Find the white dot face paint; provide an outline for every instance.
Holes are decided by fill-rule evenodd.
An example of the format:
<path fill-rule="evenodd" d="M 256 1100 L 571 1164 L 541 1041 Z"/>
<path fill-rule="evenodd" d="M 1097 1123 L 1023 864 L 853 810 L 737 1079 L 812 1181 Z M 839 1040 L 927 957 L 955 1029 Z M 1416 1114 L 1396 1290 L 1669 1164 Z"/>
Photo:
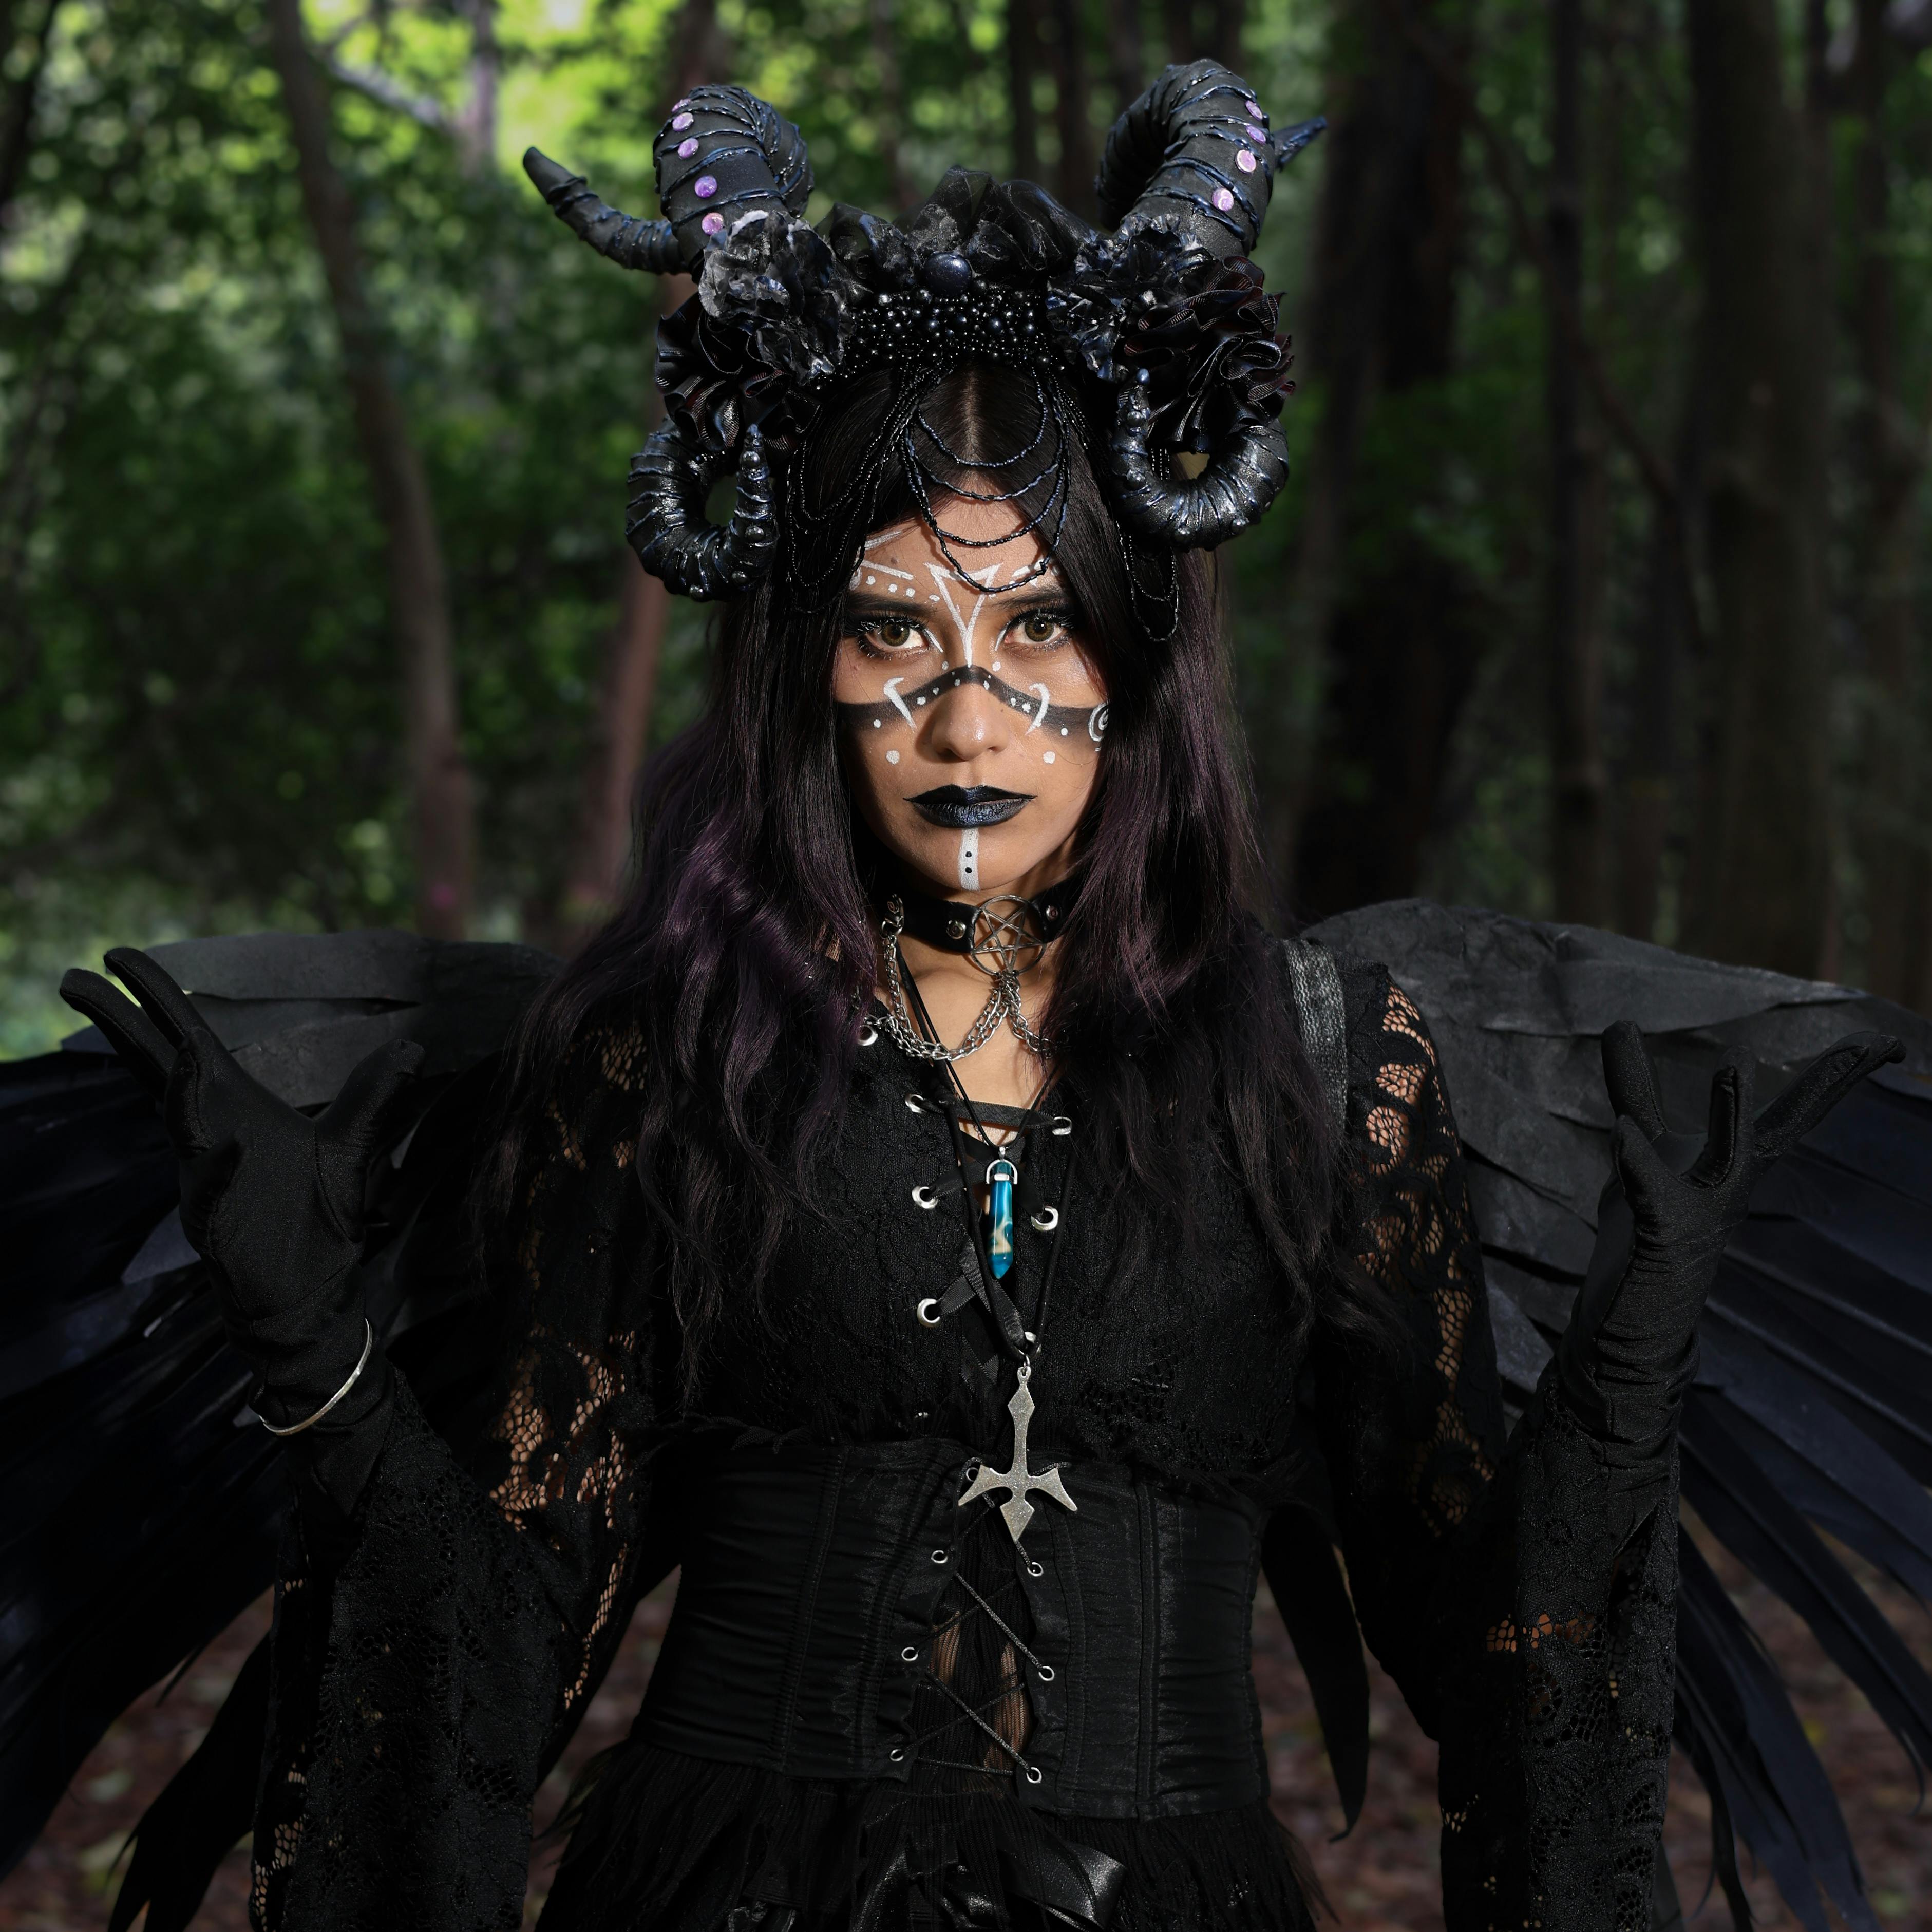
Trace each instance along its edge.
<path fill-rule="evenodd" d="M 886 753 L 886 761 L 890 765 L 897 766 L 900 760 L 900 752 L 896 748 L 889 748 Z M 1048 754 L 1049 760 L 1052 754 Z"/>
<path fill-rule="evenodd" d="M 1055 763 L 1056 754 L 1049 749 L 1042 754 L 1042 763 L 1050 766 Z"/>
<path fill-rule="evenodd" d="M 957 868 L 958 884 L 962 890 L 970 892 L 977 891 L 980 884 L 979 857 L 980 832 L 976 827 L 965 830 L 960 835 Z"/>

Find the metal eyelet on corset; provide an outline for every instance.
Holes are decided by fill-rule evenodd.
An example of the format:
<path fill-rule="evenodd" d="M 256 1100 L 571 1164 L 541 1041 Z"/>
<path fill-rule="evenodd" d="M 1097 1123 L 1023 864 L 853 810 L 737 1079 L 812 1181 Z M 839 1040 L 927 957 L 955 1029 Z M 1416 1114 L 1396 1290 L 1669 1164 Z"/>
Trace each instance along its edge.
<path fill-rule="evenodd" d="M 914 1203 L 922 1210 L 931 1211 L 939 1204 L 938 1198 L 928 1184 L 919 1184 L 910 1190 L 910 1196 Z"/>
<path fill-rule="evenodd" d="M 1036 1561 L 1029 1561 L 1026 1566 L 1029 1576 L 1036 1579 L 1044 1575 L 1044 1566 Z"/>
<path fill-rule="evenodd" d="M 917 1318 L 922 1325 L 935 1328 L 940 1325 L 941 1319 L 939 1298 L 927 1298 L 917 1303 L 916 1311 Z"/>
<path fill-rule="evenodd" d="M 1038 1766 L 1028 1766 L 1026 1772 L 1026 1778 L 1029 1784 L 1037 1786 L 1042 1781 L 1043 1774 Z"/>
<path fill-rule="evenodd" d="M 857 1044 L 861 1048 L 869 1048 L 875 1045 L 880 1036 L 878 1028 L 868 1021 L 862 1026 L 857 1039 Z"/>
<path fill-rule="evenodd" d="M 916 1114 L 922 1114 L 928 1110 L 923 1096 L 916 1092 L 906 1094 L 904 1097 L 904 1102 L 908 1110 Z"/>
<path fill-rule="evenodd" d="M 1053 1205 L 1033 1212 L 1030 1217 L 1030 1225 L 1036 1232 L 1044 1234 L 1053 1233 L 1060 1224 L 1059 1209 Z"/>
<path fill-rule="evenodd" d="M 934 1564 L 944 1566 L 949 1561 L 949 1552 L 943 1549 L 934 1550 L 932 1553 L 932 1561 Z"/>
<path fill-rule="evenodd" d="M 908 1663 L 914 1663 L 918 1660 L 920 1654 L 918 1648 L 916 1646 L 907 1646 L 902 1649 L 902 1660 Z"/>
<path fill-rule="evenodd" d="M 1073 1131 L 1073 1124 L 1070 1117 L 1058 1116 L 1054 1118 L 1052 1132 L 1054 1137 L 1067 1137 Z"/>
<path fill-rule="evenodd" d="M 1036 1664 L 1036 1674 L 1042 1682 L 1050 1682 L 1054 1681 L 1057 1674 L 1053 1666 L 1042 1663 Z"/>
<path fill-rule="evenodd" d="M 895 1763 L 903 1762 L 906 1754 L 903 1748 L 894 1747 L 889 1753 L 890 1761 Z"/>

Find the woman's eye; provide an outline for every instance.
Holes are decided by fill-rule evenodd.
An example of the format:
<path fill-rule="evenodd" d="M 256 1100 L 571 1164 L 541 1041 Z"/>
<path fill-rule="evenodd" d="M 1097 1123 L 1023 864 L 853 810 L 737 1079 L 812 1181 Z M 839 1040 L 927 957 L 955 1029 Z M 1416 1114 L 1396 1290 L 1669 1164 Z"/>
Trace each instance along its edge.
<path fill-rule="evenodd" d="M 1067 621 L 1064 616 L 1051 612 L 1037 611 L 1022 618 L 1016 628 L 1018 640 L 1036 646 L 1044 646 L 1063 640 L 1068 628 Z"/>
<path fill-rule="evenodd" d="M 921 632 L 911 621 L 898 617 L 882 617 L 866 620 L 855 626 L 854 633 L 861 644 L 890 650 L 899 649 L 914 642 L 923 641 Z"/>

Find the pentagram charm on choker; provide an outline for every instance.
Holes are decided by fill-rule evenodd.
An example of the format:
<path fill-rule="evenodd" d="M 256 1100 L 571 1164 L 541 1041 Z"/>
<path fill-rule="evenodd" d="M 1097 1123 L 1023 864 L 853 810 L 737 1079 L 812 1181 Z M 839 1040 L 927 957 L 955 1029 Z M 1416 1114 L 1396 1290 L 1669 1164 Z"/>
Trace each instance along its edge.
<path fill-rule="evenodd" d="M 976 1478 L 959 1499 L 959 1508 L 1000 1489 L 1010 1492 L 1000 1510 L 1015 1544 L 1018 1544 L 1035 1512 L 1029 1496 L 1036 1492 L 1047 1496 L 1070 1511 L 1077 1513 L 1077 1504 L 1066 1490 L 1057 1465 L 1035 1474 L 1028 1468 L 1028 1433 L 1034 1407 L 1029 1390 L 1030 1364 L 1022 1360 L 1017 1371 L 1018 1387 L 1007 1406 L 1015 1430 L 1012 1466 L 1001 1472 L 982 1462 Z"/>
<path fill-rule="evenodd" d="M 1024 974 L 1039 961 L 1048 941 L 1038 907 L 1030 898 L 1008 894 L 997 896 L 970 908 L 960 908 L 960 916 L 970 922 L 965 935 L 967 956 L 986 975 L 995 977 L 1005 972 Z"/>

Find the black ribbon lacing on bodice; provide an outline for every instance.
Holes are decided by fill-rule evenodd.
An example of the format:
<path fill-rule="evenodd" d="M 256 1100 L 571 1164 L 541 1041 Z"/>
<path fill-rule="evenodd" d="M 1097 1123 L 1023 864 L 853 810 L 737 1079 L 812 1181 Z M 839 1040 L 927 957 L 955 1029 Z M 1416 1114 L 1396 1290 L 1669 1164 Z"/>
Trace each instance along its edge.
<path fill-rule="evenodd" d="M 1025 1163 L 1037 1136 L 1070 1138 L 1073 1124 L 1067 1116 L 973 1100 L 950 1062 L 945 1071 L 953 1094 L 942 1102 L 923 1094 L 908 1096 L 920 1111 L 939 1111 L 946 1120 L 954 1154 L 954 1172 L 914 1192 L 922 1208 L 956 1194 L 960 1200 L 966 1238 L 959 1274 L 943 1295 L 919 1304 L 919 1318 L 934 1327 L 971 1302 L 986 1315 L 999 1348 L 991 1359 L 981 1359 L 963 1334 L 962 1374 L 968 1384 L 997 1384 L 1002 1355 L 1017 1364 L 1034 1360 L 1040 1347 L 1062 1244 L 1057 1238 L 1048 1253 L 1031 1327 L 991 1268 L 976 1196 L 994 1161 Z M 924 1762 L 984 1776 L 992 1766 L 929 1755 L 924 1748 L 964 1720 L 998 1748 L 1016 1776 L 1036 1784 L 1041 1775 L 990 1718 L 1012 1697 L 1024 1695 L 1021 1660 L 1048 1682 L 1053 1670 L 1039 1658 L 1014 1624 L 1024 1619 L 1024 1604 L 1016 1571 L 997 1562 L 1003 1546 L 1037 1576 L 1041 1566 L 1007 1538 L 990 1498 L 968 1533 L 976 1543 L 993 1542 L 976 1552 L 987 1564 L 978 1588 L 959 1565 L 953 1581 L 968 1600 L 935 1628 L 927 1681 L 952 1710 L 936 1730 L 914 1734 Z M 938 1666 L 950 1639 L 954 1676 L 975 1618 L 986 1618 L 1006 1644 L 989 1694 L 974 1702 L 939 1674 Z M 1071 1147 L 1058 1202 L 1035 1222 L 1037 1232 L 1058 1233 L 1070 1202 L 1076 1157 Z M 915 1022 L 928 1037 L 938 1037 L 916 977 L 908 973 L 906 983 Z M 988 1126 L 1014 1133 L 1004 1147 L 991 1142 Z M 963 1560 L 968 1539 L 963 1535 L 957 1548 Z"/>

